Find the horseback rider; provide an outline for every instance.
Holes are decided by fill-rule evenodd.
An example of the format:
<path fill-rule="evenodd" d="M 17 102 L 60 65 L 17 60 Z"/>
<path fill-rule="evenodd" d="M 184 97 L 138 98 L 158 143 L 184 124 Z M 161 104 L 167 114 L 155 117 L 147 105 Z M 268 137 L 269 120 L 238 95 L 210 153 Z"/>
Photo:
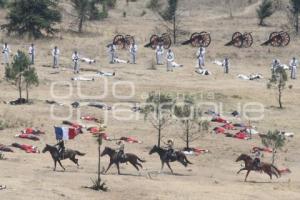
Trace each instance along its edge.
<path fill-rule="evenodd" d="M 64 141 L 63 140 L 59 140 L 59 142 L 54 146 L 58 146 L 58 152 L 60 157 L 63 158 L 64 152 L 65 152 L 65 148 Z"/>
<path fill-rule="evenodd" d="M 260 160 L 261 156 L 261 152 L 258 148 L 254 148 L 256 149 L 253 149 L 252 154 L 253 160 L 254 158 L 253 162 L 254 170 L 259 170 L 261 166 L 260 163 L 261 163 Z"/>
<path fill-rule="evenodd" d="M 174 154 L 174 143 L 173 139 L 168 139 L 166 144 L 166 147 L 165 147 L 167 151 L 166 156 L 165 158 L 168 159 L 168 158 L 172 158 Z"/>
<path fill-rule="evenodd" d="M 117 158 L 121 160 L 121 163 L 124 159 L 125 161 L 125 155 L 124 153 L 125 145 L 124 141 L 120 140 L 116 143 L 118 146 L 117 150 L 116 148 L 117 154 Z"/>

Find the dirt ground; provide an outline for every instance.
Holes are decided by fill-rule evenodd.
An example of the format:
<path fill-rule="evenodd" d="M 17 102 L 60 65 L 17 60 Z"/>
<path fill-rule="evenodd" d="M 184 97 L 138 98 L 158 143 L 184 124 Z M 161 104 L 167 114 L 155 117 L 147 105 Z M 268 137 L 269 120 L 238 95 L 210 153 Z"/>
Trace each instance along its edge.
<path fill-rule="evenodd" d="M 126 144 L 126 152 L 131 152 L 146 160 L 143 170 L 139 173 L 131 166 L 124 164 L 121 168 L 122 175 L 118 175 L 115 166 L 102 178 L 109 188 L 109 192 L 96 192 L 82 187 L 92 185 L 91 179 L 96 179 L 97 163 L 97 146 L 96 139 L 86 132 L 67 142 L 66 147 L 87 153 L 84 157 L 79 157 L 80 168 L 67 160 L 62 162 L 67 170 L 63 172 L 58 166 L 58 171 L 53 172 L 53 162 L 49 154 L 29 154 L 17 149 L 12 153 L 5 153 L 6 160 L 0 160 L 0 183 L 8 187 L 0 192 L 0 198 L 12 200 L 47 199 L 79 199 L 126 199 L 137 200 L 142 199 L 165 200 L 170 199 L 187 200 L 210 199 L 219 200 L 223 199 L 240 200 L 260 199 L 269 200 L 296 200 L 300 198 L 299 136 L 300 80 L 287 81 L 293 88 L 284 90 L 284 110 L 277 109 L 276 91 L 267 89 L 267 82 L 270 75 L 271 62 L 275 57 L 287 64 L 293 55 L 299 58 L 299 38 L 291 34 L 292 41 L 288 47 L 283 48 L 261 47 L 260 44 L 268 38 L 270 32 L 286 28 L 286 14 L 282 10 L 266 20 L 268 27 L 258 27 L 254 11 L 258 5 L 256 0 L 249 5 L 243 1 L 233 1 L 233 18 L 228 18 L 228 9 L 221 0 L 182 0 L 180 4 L 183 28 L 191 33 L 198 31 L 209 31 L 213 40 L 206 53 L 207 68 L 212 72 L 212 76 L 201 76 L 195 72 L 196 59 L 195 54 L 197 49 L 187 46 L 173 46 L 177 62 L 185 66 L 167 74 L 165 66 L 156 66 L 156 70 L 150 69 L 155 56 L 154 51 L 143 47 L 148 41 L 151 34 L 164 32 L 164 27 L 159 17 L 145 7 L 147 1 L 137 1 L 126 6 L 124 1 L 119 1 L 116 9 L 111 11 L 109 18 L 101 22 L 91 22 L 85 28 L 85 34 L 79 35 L 69 30 L 72 19 L 67 13 L 71 7 L 64 2 L 64 21 L 59 27 L 61 31 L 56 38 L 35 40 L 37 51 L 36 67 L 40 80 L 40 85 L 30 91 L 30 96 L 33 101 L 32 105 L 12 106 L 0 102 L 0 116 L 11 127 L 0 131 L 0 143 L 8 145 L 14 142 L 36 145 L 41 151 L 46 144 L 55 144 L 54 125 L 60 125 L 63 119 L 75 121 L 82 115 L 91 115 L 105 119 L 108 128 L 106 132 L 113 138 L 124 136 L 132 136 L 142 140 L 143 144 Z M 167 168 L 159 175 L 160 163 L 158 155 L 148 155 L 149 150 L 156 142 L 156 132 L 149 122 L 145 121 L 142 115 L 129 111 L 120 111 L 120 108 L 144 102 L 147 94 L 152 91 L 164 91 L 181 95 L 189 93 L 197 94 L 201 102 L 215 102 L 226 118 L 229 113 L 250 102 L 257 102 L 264 106 L 264 117 L 260 120 L 252 122 L 261 133 L 277 129 L 295 133 L 295 138 L 289 139 L 282 151 L 278 152 L 276 164 L 280 169 L 289 168 L 292 173 L 270 181 L 268 175 L 256 173 L 249 174 L 248 182 L 243 182 L 246 173 L 236 174 L 243 164 L 234 162 L 240 153 L 249 153 L 253 146 L 262 146 L 260 139 L 257 135 L 251 140 L 239 140 L 209 133 L 204 134 L 200 139 L 192 143 L 191 146 L 208 149 L 211 153 L 187 157 L 194 164 L 185 168 L 179 163 L 171 163 L 176 175 L 171 174 Z M 117 33 L 134 35 L 139 47 L 137 64 L 109 64 L 105 47 Z M 97 78 L 91 82 L 71 82 L 73 76 L 71 57 L 73 49 L 78 49 L 80 55 L 97 59 L 96 64 L 81 64 L 82 69 L 98 70 L 117 73 L 115 77 Z M 234 31 L 253 32 L 254 44 L 251 48 L 245 49 L 224 46 Z M 38 127 L 46 131 L 39 142 L 23 140 L 13 136 L 26 127 Z M 182 130 L 179 123 L 175 123 L 163 130 L 163 140 L 174 137 L 176 149 L 183 148 L 184 144 L 180 137 Z M 8 36 L 1 32 L 1 42 L 7 41 L 14 53 L 18 48 L 26 51 L 32 41 Z M 15 100 L 18 94 L 16 88 L 1 78 L 0 83 L 1 93 L 0 98 L 1 102 Z M 83 106 L 76 110 L 68 106 L 75 101 L 83 103 L 93 101 L 102 102 L 114 108 L 109 111 Z M 61 51 L 60 72 L 53 75 L 51 49 L 57 44 Z M 222 60 L 225 56 L 229 56 L 232 66 L 228 75 L 224 75 L 222 68 L 211 63 L 215 60 Z M 257 81 L 244 81 L 237 78 L 238 74 L 247 74 L 260 72 L 265 78 Z M 50 107 L 44 100 L 54 100 L 66 105 Z M 128 51 L 118 50 L 119 57 L 126 60 L 130 57 Z M 90 76 L 96 72 L 83 70 L 79 76 Z M 5 12 L 0 10 L 0 23 L 5 23 Z M 101 166 L 106 167 L 109 160 L 104 156 L 101 160 Z M 263 161 L 271 162 L 271 155 L 264 153 Z M 104 146 L 116 147 L 115 142 L 104 142 Z M 244 117 L 232 121 L 248 123 Z M 4 75 L 4 65 L 0 66 L 0 74 Z M 127 17 L 123 18 L 123 11 L 127 12 Z M 120 98 L 127 95 L 131 98 Z M 144 9 L 146 14 L 141 16 Z M 190 36 L 184 36 L 181 40 Z"/>

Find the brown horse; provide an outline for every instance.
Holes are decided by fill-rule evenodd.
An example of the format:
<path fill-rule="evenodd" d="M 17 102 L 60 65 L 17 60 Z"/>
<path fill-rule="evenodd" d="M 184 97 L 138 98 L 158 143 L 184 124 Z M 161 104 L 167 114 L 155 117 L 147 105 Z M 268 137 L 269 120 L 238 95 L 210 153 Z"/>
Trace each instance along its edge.
<path fill-rule="evenodd" d="M 281 176 L 281 174 L 279 170 L 273 165 L 268 163 L 265 163 L 261 162 L 260 165 L 259 169 L 256 169 L 254 165 L 254 161 L 250 156 L 245 154 L 241 154 L 237 159 L 236 162 L 243 161 L 244 161 L 245 165 L 245 167 L 239 170 L 237 173 L 238 175 L 241 171 L 246 170 L 248 170 L 247 171 L 244 182 L 245 181 L 246 183 L 248 175 L 252 171 L 263 172 L 269 175 L 271 180 L 272 178 L 273 173 L 276 177 L 277 178 Z"/>
<path fill-rule="evenodd" d="M 120 174 L 119 164 L 121 163 L 125 163 L 129 162 L 132 165 L 139 171 L 139 167 L 142 168 L 144 167 L 138 161 L 142 162 L 142 163 L 147 161 L 141 159 L 137 156 L 134 154 L 129 153 L 125 153 L 124 157 L 123 159 L 118 156 L 117 154 L 118 154 L 114 149 L 107 147 L 105 147 L 105 148 L 101 154 L 101 157 L 108 155 L 110 158 L 110 162 L 105 172 L 105 174 L 114 163 L 117 166 L 118 174 Z"/>

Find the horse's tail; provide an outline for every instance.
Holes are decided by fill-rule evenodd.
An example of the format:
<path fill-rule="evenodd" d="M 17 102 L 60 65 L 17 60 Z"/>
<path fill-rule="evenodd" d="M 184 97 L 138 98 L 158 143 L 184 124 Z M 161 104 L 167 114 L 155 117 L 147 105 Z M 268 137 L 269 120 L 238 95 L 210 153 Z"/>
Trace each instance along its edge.
<path fill-rule="evenodd" d="M 280 170 L 273 165 L 271 165 L 271 169 L 273 173 L 279 174 L 277 175 L 280 177 L 281 177 L 281 173 Z M 275 171 L 276 172 L 274 172 L 274 171 Z"/>
<path fill-rule="evenodd" d="M 142 159 L 141 159 L 138 157 L 137 156 L 137 160 L 143 163 L 147 161 Z"/>
<path fill-rule="evenodd" d="M 184 161 L 185 159 L 186 163 L 190 164 L 194 164 L 190 162 L 184 154 Z"/>
<path fill-rule="evenodd" d="M 78 151 L 75 151 L 76 154 L 80 156 L 84 156 L 85 154 L 86 153 L 82 153 Z"/>

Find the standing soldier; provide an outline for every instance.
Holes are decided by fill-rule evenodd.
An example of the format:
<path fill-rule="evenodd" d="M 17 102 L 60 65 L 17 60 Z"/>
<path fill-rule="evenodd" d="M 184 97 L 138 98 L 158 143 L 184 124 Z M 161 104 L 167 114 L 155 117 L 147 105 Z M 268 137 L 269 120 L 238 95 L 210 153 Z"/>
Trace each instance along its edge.
<path fill-rule="evenodd" d="M 163 43 L 159 43 L 159 44 L 156 49 L 156 57 L 157 65 L 163 65 L 163 58 L 164 52 L 164 48 L 162 44 Z"/>
<path fill-rule="evenodd" d="M 30 59 L 32 65 L 34 65 L 35 55 L 35 47 L 33 43 L 32 43 L 29 48 L 29 51 L 28 51 Z"/>
<path fill-rule="evenodd" d="M 225 57 L 224 61 L 223 61 L 222 65 L 224 68 L 224 73 L 228 74 L 229 72 L 229 65 L 230 65 L 228 57 Z"/>
<path fill-rule="evenodd" d="M 298 61 L 294 56 L 293 58 L 290 62 L 291 74 L 291 79 L 296 79 L 296 75 L 297 69 Z"/>
<path fill-rule="evenodd" d="M 200 69 L 204 69 L 203 68 L 205 65 L 205 49 L 204 47 L 200 47 L 198 50 L 196 56 L 197 54 L 198 61 L 198 65 Z"/>
<path fill-rule="evenodd" d="M 132 41 L 134 42 L 130 45 L 129 49 L 130 53 L 130 63 L 132 64 L 136 64 L 136 59 L 137 51 L 138 49 L 136 43 L 135 45 L 135 41 Z"/>
<path fill-rule="evenodd" d="M 280 65 L 280 63 L 278 59 L 274 59 L 272 63 L 271 72 L 272 70 L 272 75 L 274 75 L 276 71 L 276 70 Z"/>
<path fill-rule="evenodd" d="M 167 53 L 167 57 L 166 55 L 167 61 L 167 71 L 173 71 L 173 63 L 175 59 L 175 56 L 172 50 L 170 48 Z"/>
<path fill-rule="evenodd" d="M 72 59 L 74 63 L 74 73 L 79 73 L 80 68 L 79 63 L 80 59 L 79 55 L 77 51 L 74 51 L 73 56 L 72 54 Z"/>
<path fill-rule="evenodd" d="M 9 47 L 7 43 L 6 42 L 3 46 L 2 50 L 3 58 L 3 63 L 7 65 L 9 62 L 9 55 L 10 51 Z"/>
<path fill-rule="evenodd" d="M 115 63 L 116 53 L 116 46 L 112 43 L 108 45 L 107 45 L 109 56 L 110 64 L 111 64 Z"/>
<path fill-rule="evenodd" d="M 53 61 L 53 68 L 58 68 L 59 66 L 58 62 L 60 53 L 60 51 L 56 45 L 52 51 Z"/>

